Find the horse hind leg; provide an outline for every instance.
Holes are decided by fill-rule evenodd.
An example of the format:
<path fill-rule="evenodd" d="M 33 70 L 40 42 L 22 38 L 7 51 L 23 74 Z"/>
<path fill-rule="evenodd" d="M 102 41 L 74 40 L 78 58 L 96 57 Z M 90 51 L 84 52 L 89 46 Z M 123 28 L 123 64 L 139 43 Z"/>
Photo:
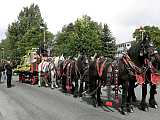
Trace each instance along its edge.
<path fill-rule="evenodd" d="M 55 71 L 54 78 L 54 84 L 55 88 L 59 88 L 60 84 L 59 86 L 58 79 Z"/>
<path fill-rule="evenodd" d="M 56 78 L 55 74 L 51 74 L 51 89 L 58 88 L 58 86 L 56 82 Z"/>
<path fill-rule="evenodd" d="M 82 97 L 83 87 L 83 82 L 84 81 L 80 80 L 80 84 L 79 93 L 79 97 Z"/>
<path fill-rule="evenodd" d="M 121 112 L 120 110 L 121 114 L 126 115 L 127 113 L 127 81 L 123 81 L 125 82 L 122 84 L 122 97 L 121 108 Z"/>
<path fill-rule="evenodd" d="M 145 82 L 142 86 L 142 99 L 140 105 L 140 109 L 144 111 L 146 111 L 146 108 L 148 112 L 148 109 L 149 111 L 148 106 L 146 102 L 147 88 L 147 84 Z"/>
<path fill-rule="evenodd" d="M 103 104 L 103 103 L 100 96 L 101 92 L 101 88 L 100 86 L 97 90 L 97 104 L 98 106 L 102 106 Z"/>
<path fill-rule="evenodd" d="M 52 80 L 53 78 L 51 80 L 51 89 L 54 89 L 54 81 Z"/>
<path fill-rule="evenodd" d="M 158 107 L 157 103 L 155 99 L 155 94 L 157 93 L 156 90 L 156 85 L 154 84 L 155 85 L 151 85 L 150 92 L 150 96 L 149 103 L 150 107 L 155 108 L 157 109 Z"/>

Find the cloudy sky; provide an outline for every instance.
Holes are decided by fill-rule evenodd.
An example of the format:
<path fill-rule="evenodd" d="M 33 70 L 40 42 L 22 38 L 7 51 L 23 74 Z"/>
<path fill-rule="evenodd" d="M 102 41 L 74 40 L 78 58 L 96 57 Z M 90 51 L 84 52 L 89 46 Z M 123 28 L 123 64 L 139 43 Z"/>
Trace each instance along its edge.
<path fill-rule="evenodd" d="M 23 7 L 28 6 L 33 3 L 38 4 L 40 8 L 44 20 L 48 25 L 49 30 L 55 34 L 56 34 L 56 32 L 61 30 L 62 26 L 71 22 L 73 22 L 79 17 L 86 14 L 91 17 L 94 21 L 100 22 L 108 24 L 113 35 L 114 36 L 116 37 L 117 43 L 120 43 L 132 40 L 132 34 L 136 28 L 146 25 L 152 25 L 159 26 L 160 20 L 160 1 L 158 0 L 0 0 L 0 40 L 5 37 L 5 33 L 9 24 L 17 19 L 17 17 L 19 13 L 23 8 Z"/>

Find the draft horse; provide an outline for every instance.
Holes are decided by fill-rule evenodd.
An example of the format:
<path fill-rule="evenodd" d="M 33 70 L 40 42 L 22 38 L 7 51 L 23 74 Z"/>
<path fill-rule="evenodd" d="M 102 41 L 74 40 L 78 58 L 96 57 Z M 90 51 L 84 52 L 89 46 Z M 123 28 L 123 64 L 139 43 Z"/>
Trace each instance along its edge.
<path fill-rule="evenodd" d="M 110 82 L 115 83 L 116 83 L 116 92 L 118 89 L 117 84 L 122 86 L 122 95 L 121 110 L 122 114 L 126 114 L 126 112 L 131 112 L 134 110 L 131 106 L 131 99 L 134 100 L 136 99 L 134 92 L 135 84 L 135 82 L 139 82 L 142 86 L 142 92 L 141 109 L 144 110 L 147 108 L 146 99 L 147 87 L 147 83 L 150 83 L 151 86 L 149 103 L 151 106 L 156 107 L 157 103 L 156 103 L 154 95 L 156 94 L 156 83 L 158 83 L 158 81 L 152 81 L 151 76 L 155 74 L 156 69 L 153 70 L 153 63 L 158 62 L 160 62 L 160 57 L 155 48 L 151 43 L 146 33 L 143 40 L 139 42 L 127 52 L 129 53 L 124 55 L 122 58 L 115 60 L 114 64 L 111 62 L 107 62 L 107 60 L 103 58 L 99 58 L 92 62 L 89 67 L 89 84 L 90 94 L 95 101 L 97 101 L 93 103 L 96 104 L 100 105 L 102 104 L 100 95 L 101 91 L 101 86 L 106 84 L 109 80 L 108 77 L 111 76 Z M 119 81 L 115 82 L 115 75 L 114 71 L 113 71 L 117 66 L 118 76 L 118 80 Z M 141 81 L 139 81 L 138 77 L 145 78 Z M 109 67 L 110 63 L 112 67 Z M 94 96 L 97 94 L 97 97 Z M 142 76 L 137 76 L 140 75 Z"/>
<path fill-rule="evenodd" d="M 63 66 L 62 84 L 62 88 L 64 92 L 66 92 L 73 93 L 73 97 L 77 97 L 79 94 L 81 97 L 81 93 L 83 90 L 83 80 L 85 71 L 88 67 L 88 62 L 89 64 L 88 58 L 84 55 L 80 55 L 77 60 L 77 61 L 72 58 L 70 58 L 64 61 Z M 79 87 L 79 80 L 80 82 L 80 90 Z"/>
<path fill-rule="evenodd" d="M 142 99 L 140 105 L 140 109 L 146 111 L 147 108 L 148 110 L 148 106 L 146 102 L 147 88 L 147 84 L 150 84 L 150 92 L 149 105 L 154 108 L 157 108 L 157 103 L 155 99 L 156 89 L 157 84 L 160 82 L 158 79 L 160 79 L 159 75 L 157 72 L 157 66 L 160 62 L 160 56 L 157 51 L 152 42 L 151 41 L 150 37 L 148 33 L 146 33 L 145 32 L 144 39 L 137 44 L 136 44 L 129 49 L 128 54 L 131 59 L 138 67 L 142 69 L 142 68 L 145 69 L 144 72 L 137 75 L 138 73 L 136 75 L 135 68 L 134 70 L 131 66 L 130 69 L 132 69 L 134 76 L 129 74 L 130 76 L 134 77 L 132 81 L 130 82 L 129 91 L 128 101 L 127 102 L 131 103 L 131 95 L 132 97 L 135 93 L 134 94 L 135 82 L 137 82 L 133 80 L 137 79 L 135 80 L 140 80 L 140 82 L 139 82 L 142 86 Z"/>

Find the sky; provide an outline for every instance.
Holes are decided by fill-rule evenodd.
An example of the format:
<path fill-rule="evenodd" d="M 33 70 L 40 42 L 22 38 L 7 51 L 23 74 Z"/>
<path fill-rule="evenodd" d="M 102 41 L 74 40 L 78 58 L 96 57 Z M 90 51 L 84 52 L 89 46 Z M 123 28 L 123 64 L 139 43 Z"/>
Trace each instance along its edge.
<path fill-rule="evenodd" d="M 132 35 L 136 28 L 147 25 L 153 26 L 154 25 L 160 27 L 160 0 L 0 0 L 0 40 L 5 38 L 5 34 L 7 30 L 8 26 L 8 25 L 17 20 L 17 17 L 20 12 L 23 8 L 24 7 L 29 6 L 33 3 L 37 4 L 40 8 L 42 17 L 47 24 L 48 26 L 49 31 L 55 34 L 62 29 L 63 26 L 72 22 L 76 21 L 76 19 L 82 17 L 83 15 L 87 15 L 91 17 L 94 21 L 103 23 L 108 24 L 109 27 L 113 35 L 116 39 L 116 43 L 121 43 L 133 40 Z"/>

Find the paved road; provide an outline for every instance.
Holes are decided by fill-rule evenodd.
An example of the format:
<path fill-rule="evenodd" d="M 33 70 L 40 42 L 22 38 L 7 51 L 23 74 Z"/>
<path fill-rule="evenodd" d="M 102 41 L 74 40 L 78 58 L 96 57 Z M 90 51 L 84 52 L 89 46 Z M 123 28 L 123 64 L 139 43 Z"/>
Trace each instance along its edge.
<path fill-rule="evenodd" d="M 74 98 L 71 96 L 63 94 L 62 92 L 57 89 L 52 90 L 48 88 L 40 88 L 36 85 L 34 86 L 26 84 L 16 82 L 17 78 L 13 76 L 13 83 L 14 87 L 10 88 L 6 88 L 6 83 L 4 83 L 0 84 L 0 120 L 160 120 L 160 111 L 158 110 L 150 109 L 150 111 L 149 112 L 145 112 L 141 111 L 136 108 L 134 113 L 125 116 L 121 115 L 118 111 L 112 112 L 106 112 L 104 111 L 100 108 L 94 108 L 93 106 L 89 105 L 80 98 Z M 158 93 L 157 98 L 157 100 L 160 105 L 160 96 Z M 139 93 L 138 96 L 140 95 Z"/>

